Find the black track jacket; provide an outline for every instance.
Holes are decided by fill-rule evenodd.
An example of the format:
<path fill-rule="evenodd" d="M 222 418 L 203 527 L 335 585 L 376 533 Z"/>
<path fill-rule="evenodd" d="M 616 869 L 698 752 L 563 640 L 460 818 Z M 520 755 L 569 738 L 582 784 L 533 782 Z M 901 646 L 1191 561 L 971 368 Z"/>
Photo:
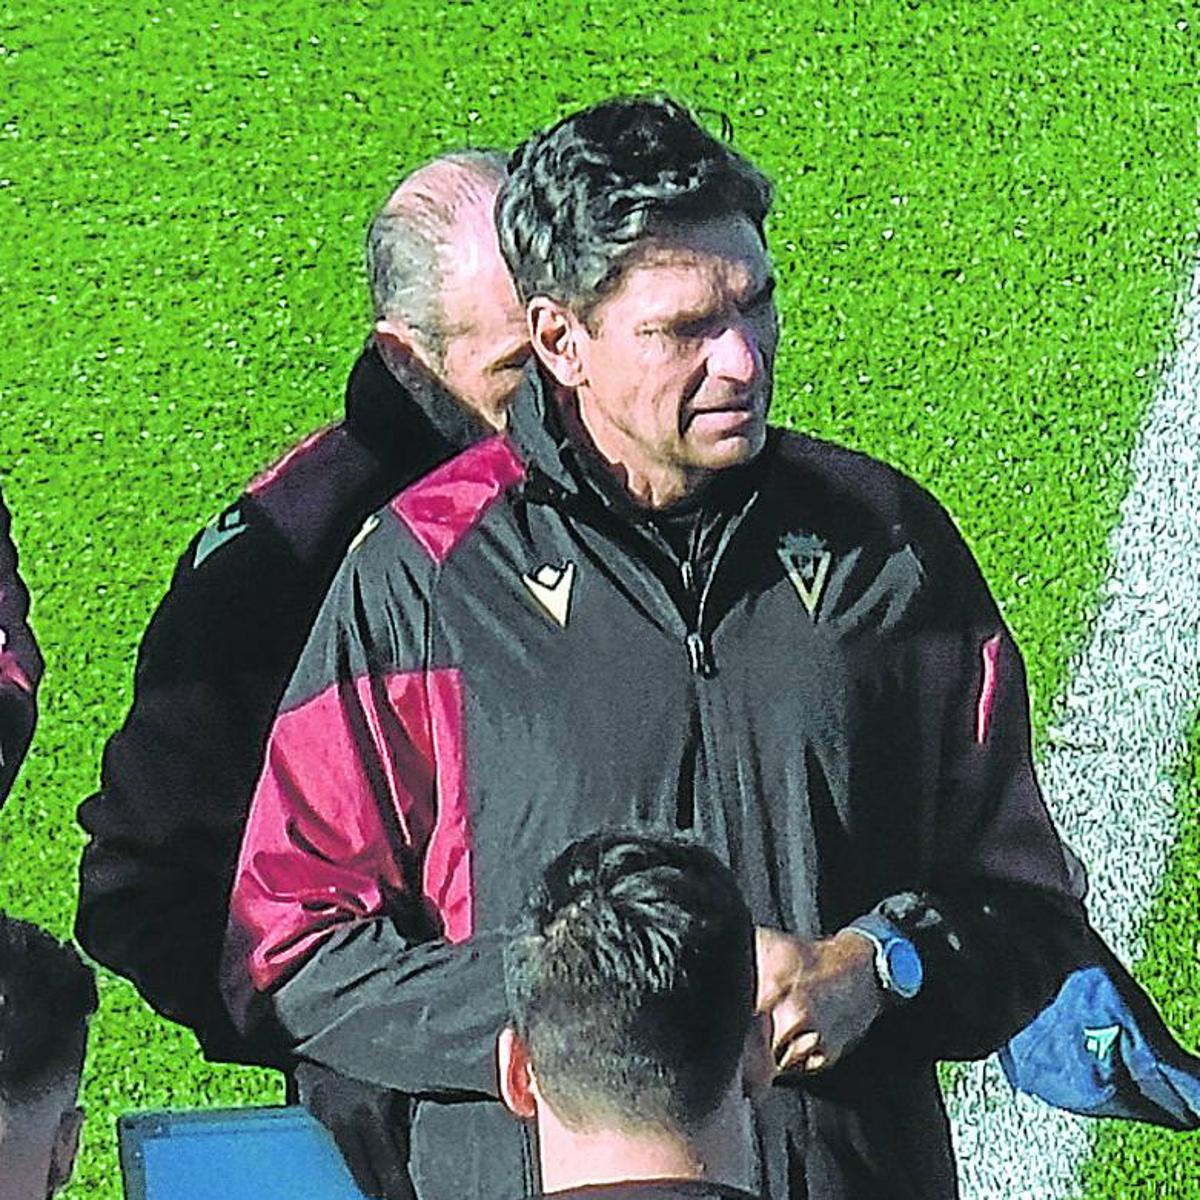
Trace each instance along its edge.
<path fill-rule="evenodd" d="M 412 1133 L 412 1173 L 422 1199 L 489 1197 L 522 1186 L 536 1192 L 531 1146 L 497 1102 L 494 1038 L 506 1015 L 501 960 L 506 928 L 544 864 L 576 836 L 606 826 L 689 833 L 732 865 L 758 922 L 815 938 L 878 905 L 914 938 L 928 982 L 916 1001 L 882 1017 L 855 1053 L 823 1076 L 776 1087 L 760 1112 L 761 1190 L 770 1198 L 952 1197 L 957 1188 L 933 1061 L 985 1054 L 1034 1017 L 1077 959 L 1084 917 L 1032 773 L 1024 667 L 971 556 L 942 508 L 905 476 L 862 455 L 774 429 L 756 462 L 718 478 L 689 554 L 680 562 L 641 512 L 588 481 L 534 373 L 515 399 L 510 433 L 480 442 L 396 496 L 345 558 L 275 720 L 242 847 L 232 898 L 226 987 L 240 1021 L 279 1020 L 301 1056 L 419 1097 Z"/>
<path fill-rule="evenodd" d="M 140 644 L 132 709 L 104 752 L 100 792 L 83 802 L 78 818 L 92 837 L 81 862 L 77 938 L 92 956 L 131 980 L 155 1010 L 194 1029 L 209 1059 L 284 1063 L 270 1038 L 246 1045 L 231 1026 L 217 983 L 232 871 L 273 715 L 337 565 L 362 521 L 400 487 L 483 435 L 485 429 L 428 379 L 413 372 L 398 381 L 370 345 L 358 359 L 347 386 L 345 420 L 313 434 L 262 475 L 188 546 Z"/>
<path fill-rule="evenodd" d="M 28 621 L 29 595 L 17 571 L 17 554 L 10 537 L 10 517 L 0 496 L 0 807 L 4 803 L 32 737 L 37 715 L 36 694 L 43 668 L 43 661 Z"/>

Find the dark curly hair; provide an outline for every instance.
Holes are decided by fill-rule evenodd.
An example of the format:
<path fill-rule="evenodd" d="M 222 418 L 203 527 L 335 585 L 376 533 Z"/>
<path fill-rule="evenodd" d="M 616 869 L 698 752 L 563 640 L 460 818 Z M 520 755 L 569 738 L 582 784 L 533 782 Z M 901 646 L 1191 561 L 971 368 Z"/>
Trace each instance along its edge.
<path fill-rule="evenodd" d="M 543 1096 L 567 1126 L 694 1131 L 719 1105 L 740 1064 L 756 1001 L 754 924 L 732 873 L 709 851 L 693 843 L 627 833 L 601 833 L 576 840 L 551 863 L 527 905 L 523 927 L 505 949 L 505 979 L 513 1027 L 527 1047 Z"/>
<path fill-rule="evenodd" d="M 74 946 L 60 943 L 44 930 L 28 922 L 0 913 L 0 1102 L 13 1106 L 35 1099 L 49 1087 L 81 1071 L 86 1044 L 88 1018 L 97 1008 L 97 994 L 93 972 L 84 964 Z"/>
<path fill-rule="evenodd" d="M 640 240 L 674 223 L 744 213 L 763 236 L 763 225 L 772 200 L 772 185 L 758 169 L 704 129 L 684 107 L 665 97 L 614 98 L 572 115 L 528 139 L 509 159 L 509 177 L 497 200 L 497 224 L 501 248 L 523 301 L 545 294 L 584 317 L 615 287 L 625 260 Z"/>

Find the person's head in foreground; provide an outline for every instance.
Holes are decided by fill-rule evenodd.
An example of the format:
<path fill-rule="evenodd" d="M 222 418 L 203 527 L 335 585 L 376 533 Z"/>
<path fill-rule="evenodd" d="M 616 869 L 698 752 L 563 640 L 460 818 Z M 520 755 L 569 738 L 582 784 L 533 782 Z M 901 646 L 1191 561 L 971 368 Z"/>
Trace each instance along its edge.
<path fill-rule="evenodd" d="M 755 940 L 752 920 L 733 876 L 709 851 L 693 844 L 635 835 L 594 834 L 576 841 L 551 863 L 526 905 L 523 927 L 506 948 L 505 965 L 511 1024 L 499 1037 L 500 1086 L 504 1103 L 518 1118 L 536 1121 L 544 1192 L 551 1193 L 593 1185 L 665 1179 L 747 1188 L 754 1177 L 747 1096 L 770 1082 L 771 1068 L 764 1021 L 755 1014 Z"/>
<path fill-rule="evenodd" d="M 73 1169 L 84 1113 L 76 1104 L 86 1045 L 88 1017 L 96 1010 L 97 996 L 93 974 L 72 946 L 61 944 L 39 927 L 0 913 L 0 1200 L 47 1200 L 67 1182 Z"/>
<path fill-rule="evenodd" d="M 763 224 L 771 202 L 771 186 L 761 172 L 700 126 L 686 110 L 668 99 L 613 99 L 571 116 L 528 140 L 515 154 L 496 210 L 500 244 L 525 304 L 534 352 L 557 387 L 567 413 L 634 499 L 653 507 L 665 507 L 697 489 L 716 471 L 753 459 L 764 443 L 778 328 Z"/>
<path fill-rule="evenodd" d="M 505 407 L 517 385 L 529 353 L 524 315 L 499 248 L 493 215 L 497 194 L 506 177 L 505 157 L 496 151 L 464 150 L 444 154 L 412 172 L 398 186 L 373 219 L 366 238 L 366 266 L 374 315 L 373 337 L 386 363 L 395 373 L 413 360 L 440 381 L 459 401 L 497 427 L 503 427 Z"/>

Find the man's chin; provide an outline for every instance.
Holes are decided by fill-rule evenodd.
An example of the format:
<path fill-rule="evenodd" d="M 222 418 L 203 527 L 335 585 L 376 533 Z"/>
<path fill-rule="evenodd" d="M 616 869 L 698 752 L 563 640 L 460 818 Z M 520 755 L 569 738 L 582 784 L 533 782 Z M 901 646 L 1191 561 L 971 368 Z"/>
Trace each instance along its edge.
<path fill-rule="evenodd" d="M 696 465 L 708 470 L 719 470 L 734 467 L 750 461 L 762 450 L 766 439 L 765 422 L 753 421 L 743 427 L 696 447 Z"/>

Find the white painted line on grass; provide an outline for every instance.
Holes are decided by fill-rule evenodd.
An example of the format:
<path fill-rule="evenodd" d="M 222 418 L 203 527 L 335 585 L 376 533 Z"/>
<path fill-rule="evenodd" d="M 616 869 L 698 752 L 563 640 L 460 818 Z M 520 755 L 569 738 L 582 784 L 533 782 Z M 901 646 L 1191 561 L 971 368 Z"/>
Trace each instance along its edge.
<path fill-rule="evenodd" d="M 1093 923 L 1126 963 L 1134 961 L 1143 950 L 1139 930 L 1163 878 L 1178 829 L 1171 776 L 1200 702 L 1200 263 L 1185 301 L 1178 348 L 1134 448 L 1132 484 L 1110 542 L 1111 560 L 1099 614 L 1086 648 L 1076 661 L 1039 772 L 1047 801 L 1064 835 L 1088 866 L 1090 882 L 1088 905 Z M 964 1200 L 1062 1200 L 1078 1192 L 1080 1170 L 1090 1151 L 1096 1124 L 1011 1092 L 995 1057 L 966 1070 L 948 1096 Z"/>

